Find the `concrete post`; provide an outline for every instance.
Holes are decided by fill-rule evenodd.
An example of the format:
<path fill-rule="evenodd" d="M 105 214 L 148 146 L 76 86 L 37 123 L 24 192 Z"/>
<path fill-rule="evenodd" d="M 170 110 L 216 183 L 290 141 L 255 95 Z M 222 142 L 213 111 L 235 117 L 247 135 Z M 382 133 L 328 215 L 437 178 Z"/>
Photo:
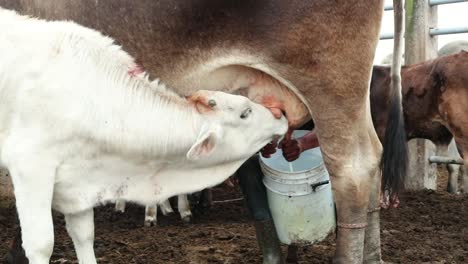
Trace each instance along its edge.
<path fill-rule="evenodd" d="M 406 24 L 405 31 L 405 64 L 412 64 L 432 59 L 437 57 L 437 41 L 436 37 L 431 37 L 429 33 L 430 28 L 437 27 L 437 6 L 431 7 L 428 0 L 405 0 L 405 20 Z M 405 188 L 410 190 L 431 189 L 436 189 L 437 169 L 435 164 L 428 163 L 428 158 L 434 151 L 434 146 L 430 141 L 422 139 L 416 139 L 409 142 L 409 169 L 405 184 Z"/>
<path fill-rule="evenodd" d="M 410 153 L 409 158 L 409 172 L 405 182 L 405 189 L 410 190 L 433 189 L 434 191 L 437 187 L 437 164 L 430 164 L 428 160 L 430 156 L 435 155 L 436 151 L 436 147 L 431 141 L 422 139 L 411 139 L 408 143 Z"/>

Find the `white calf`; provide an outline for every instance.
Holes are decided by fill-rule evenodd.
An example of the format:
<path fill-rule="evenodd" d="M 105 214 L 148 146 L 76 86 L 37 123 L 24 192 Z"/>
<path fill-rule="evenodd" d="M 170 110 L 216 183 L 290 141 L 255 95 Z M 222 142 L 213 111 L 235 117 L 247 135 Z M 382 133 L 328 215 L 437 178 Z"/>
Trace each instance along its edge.
<path fill-rule="evenodd" d="M 276 120 L 269 110 L 243 97 L 217 92 L 201 91 L 186 100 L 163 88 L 156 89 L 143 73 L 138 73 L 133 59 L 110 39 L 93 30 L 68 22 L 49 22 L 20 16 L 13 12 L 0 9 L 0 164 L 8 169 L 12 177 L 23 238 L 23 247 L 31 264 L 48 264 L 54 241 L 51 208 L 65 214 L 66 226 L 75 246 L 80 263 L 96 263 L 93 248 L 94 233 L 93 206 L 122 199 L 146 205 L 158 203 L 181 193 L 191 193 L 220 183 L 227 178 L 247 159 L 275 137 L 282 135 L 287 131 L 287 122 L 284 117 Z"/>

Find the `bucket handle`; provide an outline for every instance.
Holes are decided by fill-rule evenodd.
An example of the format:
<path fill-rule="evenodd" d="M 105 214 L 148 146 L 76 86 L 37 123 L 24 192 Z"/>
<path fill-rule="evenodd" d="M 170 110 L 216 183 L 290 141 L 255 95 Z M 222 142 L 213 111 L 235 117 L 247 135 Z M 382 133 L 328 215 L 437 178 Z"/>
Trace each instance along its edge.
<path fill-rule="evenodd" d="M 322 185 L 328 184 L 329 182 L 329 180 L 323 180 L 325 181 L 316 182 L 318 183 L 311 184 L 312 189 L 315 193 L 316 189 L 317 188 Z"/>

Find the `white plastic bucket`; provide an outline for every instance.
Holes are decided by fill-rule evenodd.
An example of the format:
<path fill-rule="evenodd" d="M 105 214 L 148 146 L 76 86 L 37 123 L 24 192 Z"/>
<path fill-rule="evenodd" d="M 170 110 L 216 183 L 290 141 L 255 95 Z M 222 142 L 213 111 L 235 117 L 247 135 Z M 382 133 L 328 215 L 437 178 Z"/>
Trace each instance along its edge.
<path fill-rule="evenodd" d="M 260 157 L 260 163 L 264 176 L 263 181 L 267 189 L 267 195 L 270 209 L 280 241 L 285 244 L 309 244 L 320 241 L 326 238 L 328 234 L 334 231 L 336 225 L 334 203 L 331 188 L 329 181 L 329 175 L 323 163 L 322 156 L 319 148 L 315 148 L 303 152 L 298 159 L 290 163 L 283 158 L 281 149 L 277 149 L 279 150 L 269 158 Z M 303 130 L 296 130 L 293 134 L 293 138 L 297 138 L 303 135 L 309 131 Z"/>

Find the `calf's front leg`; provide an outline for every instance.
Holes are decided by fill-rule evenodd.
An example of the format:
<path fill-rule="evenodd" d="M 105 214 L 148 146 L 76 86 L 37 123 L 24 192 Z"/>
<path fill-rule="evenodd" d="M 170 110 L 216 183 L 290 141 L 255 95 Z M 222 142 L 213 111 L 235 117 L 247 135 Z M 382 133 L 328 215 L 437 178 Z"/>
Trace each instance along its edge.
<path fill-rule="evenodd" d="M 25 251 L 26 256 L 31 264 L 48 264 L 53 251 L 54 237 L 53 223 L 51 209 L 53 190 L 53 174 L 46 174 L 51 171 L 41 166 L 43 171 L 38 173 L 37 168 L 18 167 L 22 169 L 11 168 L 16 166 L 11 166 L 10 169 L 14 186 L 14 190 L 16 199 L 16 204 L 21 227 L 21 234 L 23 241 L 22 245 Z M 30 165 L 35 164 L 30 159 Z"/>

